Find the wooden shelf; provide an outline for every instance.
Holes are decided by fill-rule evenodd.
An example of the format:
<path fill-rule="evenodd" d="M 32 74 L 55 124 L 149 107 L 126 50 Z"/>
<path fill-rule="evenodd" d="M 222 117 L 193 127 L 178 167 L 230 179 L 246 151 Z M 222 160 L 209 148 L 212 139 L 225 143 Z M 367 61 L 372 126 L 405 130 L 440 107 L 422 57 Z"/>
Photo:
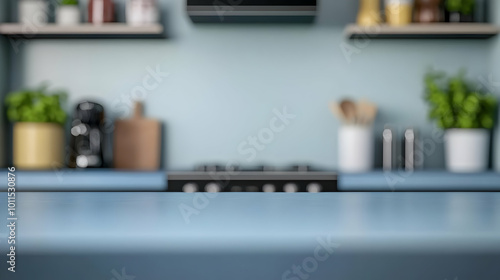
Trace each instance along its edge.
<path fill-rule="evenodd" d="M 162 24 L 155 24 L 144 26 L 131 26 L 124 23 L 112 23 L 97 25 L 87 23 L 75 26 L 62 26 L 54 24 L 49 24 L 37 27 L 33 27 L 15 23 L 6 23 L 4 24 L 0 24 L 0 34 L 11 37 L 17 37 L 25 39 L 31 39 L 46 38 L 55 39 L 78 38 L 99 38 L 103 39 L 130 38 L 135 38 L 139 39 L 146 38 L 166 38 Z"/>
<path fill-rule="evenodd" d="M 497 35 L 500 31 L 499 27 L 495 25 L 479 23 L 438 23 L 434 24 L 411 24 L 406 26 L 396 27 L 385 25 L 381 25 L 373 27 L 366 27 L 355 25 L 348 25 L 345 29 L 345 35 L 350 39 L 364 39 L 368 38 L 373 39 L 486 39 Z"/>

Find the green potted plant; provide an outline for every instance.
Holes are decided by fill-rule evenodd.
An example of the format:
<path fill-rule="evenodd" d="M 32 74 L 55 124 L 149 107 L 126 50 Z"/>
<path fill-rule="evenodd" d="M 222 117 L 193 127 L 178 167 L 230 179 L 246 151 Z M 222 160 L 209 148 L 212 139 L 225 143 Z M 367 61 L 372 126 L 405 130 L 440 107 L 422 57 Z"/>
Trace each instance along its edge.
<path fill-rule="evenodd" d="M 80 13 L 79 4 L 78 0 L 61 0 L 58 7 L 57 6 L 56 15 L 56 23 L 60 25 L 77 25 L 81 22 L 80 19 Z"/>
<path fill-rule="evenodd" d="M 63 165 L 64 141 L 64 132 L 63 128 L 66 118 L 66 112 L 62 109 L 61 102 L 66 99 L 66 94 L 62 92 L 52 93 L 48 93 L 45 87 L 33 90 L 22 90 L 8 94 L 5 100 L 7 108 L 7 116 L 10 121 L 14 122 L 13 135 L 13 158 L 15 166 L 22 169 L 47 169 L 55 167 L 59 167 Z"/>
<path fill-rule="evenodd" d="M 448 22 L 473 22 L 473 15 L 475 7 L 475 0 L 446 0 L 445 3 L 446 17 Z"/>
<path fill-rule="evenodd" d="M 445 74 L 433 71 L 429 71 L 425 78 L 426 92 L 425 97 L 430 106 L 429 117 L 437 122 L 437 124 L 440 128 L 445 129 L 445 147 L 446 165 L 447 169 L 453 172 L 478 172 L 486 170 L 488 166 L 489 143 L 491 130 L 494 126 L 494 123 L 497 101 L 494 96 L 475 90 L 477 87 L 467 81 L 463 71 L 457 75 L 447 79 Z"/>

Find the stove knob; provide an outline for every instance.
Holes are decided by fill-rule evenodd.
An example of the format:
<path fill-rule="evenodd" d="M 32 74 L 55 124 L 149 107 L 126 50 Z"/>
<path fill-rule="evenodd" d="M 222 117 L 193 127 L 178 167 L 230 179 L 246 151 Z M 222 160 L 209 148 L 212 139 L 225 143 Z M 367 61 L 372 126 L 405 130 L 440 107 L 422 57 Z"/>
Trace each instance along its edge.
<path fill-rule="evenodd" d="M 216 193 L 221 191 L 221 188 L 219 184 L 215 183 L 208 183 L 205 187 L 205 191 L 211 193 Z"/>
<path fill-rule="evenodd" d="M 234 186 L 231 188 L 231 192 L 243 192 L 243 188 L 240 186 Z"/>
<path fill-rule="evenodd" d="M 263 186 L 263 192 L 276 192 L 276 188 L 275 185 L 271 184 L 266 184 L 264 185 Z"/>
<path fill-rule="evenodd" d="M 322 191 L 322 186 L 318 183 L 312 183 L 308 184 L 306 188 L 309 193 L 318 193 Z"/>
<path fill-rule="evenodd" d="M 198 191 L 198 185 L 195 183 L 188 183 L 184 185 L 182 189 L 184 191 L 182 192 L 189 193 L 193 193 Z"/>
<path fill-rule="evenodd" d="M 288 183 L 286 184 L 285 184 L 283 188 L 284 192 L 291 193 L 299 192 L 298 191 L 298 186 L 294 183 Z"/>
<path fill-rule="evenodd" d="M 259 192 L 259 191 L 258 187 L 254 186 L 249 186 L 246 188 L 246 192 Z"/>

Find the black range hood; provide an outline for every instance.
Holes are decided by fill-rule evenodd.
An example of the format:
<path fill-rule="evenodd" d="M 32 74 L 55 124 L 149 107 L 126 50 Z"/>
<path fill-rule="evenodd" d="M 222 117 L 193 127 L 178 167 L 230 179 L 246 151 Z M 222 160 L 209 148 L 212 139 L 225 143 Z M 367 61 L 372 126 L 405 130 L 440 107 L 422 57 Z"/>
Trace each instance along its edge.
<path fill-rule="evenodd" d="M 308 23 L 313 22 L 316 15 L 316 0 L 187 0 L 187 12 L 193 22 L 198 23 L 297 23 Z"/>

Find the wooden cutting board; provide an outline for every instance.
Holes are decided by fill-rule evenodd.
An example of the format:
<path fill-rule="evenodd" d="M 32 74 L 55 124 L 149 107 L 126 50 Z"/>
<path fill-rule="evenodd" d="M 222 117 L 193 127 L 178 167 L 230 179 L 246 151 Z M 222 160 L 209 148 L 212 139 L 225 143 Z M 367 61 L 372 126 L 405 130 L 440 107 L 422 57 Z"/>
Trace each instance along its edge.
<path fill-rule="evenodd" d="M 161 124 L 156 120 L 143 118 L 143 108 L 142 104 L 137 102 L 135 105 L 134 115 L 131 119 L 121 120 L 117 120 L 115 124 L 114 139 L 114 151 L 113 153 L 114 167 L 118 169 L 153 171 L 159 169 L 161 148 Z"/>

